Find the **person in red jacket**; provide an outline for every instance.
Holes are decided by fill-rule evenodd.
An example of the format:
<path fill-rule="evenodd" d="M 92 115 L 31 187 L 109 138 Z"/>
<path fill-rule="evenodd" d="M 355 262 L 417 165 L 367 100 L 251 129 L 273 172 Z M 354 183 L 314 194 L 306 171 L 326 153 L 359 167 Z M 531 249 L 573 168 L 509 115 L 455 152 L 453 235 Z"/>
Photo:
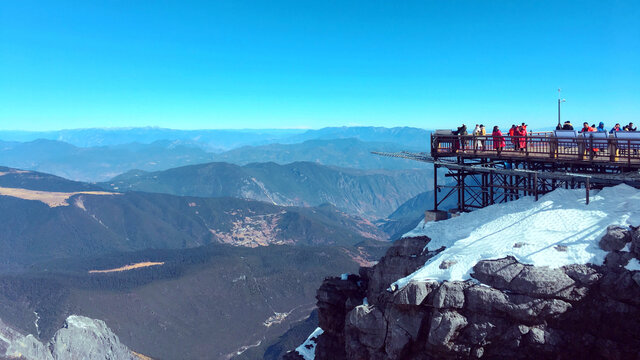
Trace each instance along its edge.
<path fill-rule="evenodd" d="M 516 150 L 518 149 L 519 144 L 517 140 L 515 132 L 516 132 L 517 128 L 515 124 L 513 124 L 508 133 L 509 133 L 511 143 L 513 143 Z"/>
<path fill-rule="evenodd" d="M 580 131 L 580 133 L 591 132 L 595 132 L 595 129 L 589 126 L 590 125 L 586 122 L 583 123 L 583 127 Z"/>
<path fill-rule="evenodd" d="M 497 155 L 500 156 L 503 149 L 506 145 L 505 137 L 503 135 L 498 126 L 494 126 L 492 134 L 493 142 L 493 148 L 497 151 Z"/>
<path fill-rule="evenodd" d="M 526 134 L 527 136 L 526 130 L 522 127 L 524 126 L 520 126 L 516 128 L 514 132 L 515 138 L 517 145 L 517 149 L 521 150 L 519 151 L 524 151 L 526 147 Z"/>

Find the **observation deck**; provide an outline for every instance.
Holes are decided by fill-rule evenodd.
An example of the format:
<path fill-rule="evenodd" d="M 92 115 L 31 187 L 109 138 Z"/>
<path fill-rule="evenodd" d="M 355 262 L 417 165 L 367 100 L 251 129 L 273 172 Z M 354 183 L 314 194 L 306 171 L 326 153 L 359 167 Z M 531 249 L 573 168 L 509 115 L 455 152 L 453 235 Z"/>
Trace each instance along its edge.
<path fill-rule="evenodd" d="M 441 203 L 450 196 L 457 196 L 457 209 L 448 209 L 461 212 L 518 199 L 523 196 L 538 196 L 561 187 L 569 189 L 584 188 L 586 192 L 586 202 L 589 203 L 590 190 L 624 183 L 640 189 L 640 132 L 616 132 L 612 134 L 601 132 L 579 133 L 575 131 L 531 132 L 524 136 L 504 136 L 505 145 L 499 153 L 494 147 L 494 136 L 454 135 L 451 130 L 438 130 L 430 135 L 430 152 L 417 153 L 407 152 L 390 153 L 374 152 L 379 155 L 434 163 L 434 187 L 435 191 L 433 211 L 437 212 Z M 446 177 L 453 180 L 438 185 L 438 168 L 447 169 Z"/>

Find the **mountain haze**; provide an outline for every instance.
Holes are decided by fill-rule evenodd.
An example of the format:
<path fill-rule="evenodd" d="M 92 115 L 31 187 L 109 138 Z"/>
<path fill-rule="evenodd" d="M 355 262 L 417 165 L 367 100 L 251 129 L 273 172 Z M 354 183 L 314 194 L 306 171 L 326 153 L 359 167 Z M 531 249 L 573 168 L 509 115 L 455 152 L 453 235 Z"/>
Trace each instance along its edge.
<path fill-rule="evenodd" d="M 104 188 L 120 191 L 139 191 L 156 192 L 180 195 L 210 197 L 229 196 L 253 199 L 289 206 L 315 206 L 325 203 L 329 203 L 346 212 L 372 220 L 384 217 L 392 212 L 405 201 L 414 196 L 431 188 L 431 169 L 415 170 L 359 170 L 330 167 L 308 162 L 297 162 L 284 165 L 272 163 L 256 163 L 240 166 L 224 163 L 213 163 L 181 167 L 164 171 L 148 173 L 138 171 L 127 173 L 101 184 Z"/>
<path fill-rule="evenodd" d="M 384 157 L 372 154 L 371 151 L 388 152 L 413 151 L 418 152 L 427 150 L 428 140 L 424 139 L 424 145 L 418 148 L 396 143 L 372 142 L 361 141 L 356 138 L 344 138 L 346 139 L 310 140 L 295 144 L 272 144 L 257 146 L 247 146 L 214 155 L 214 160 L 243 165 L 255 162 L 275 162 L 279 164 L 285 164 L 293 162 L 304 161 L 314 162 L 319 164 L 361 169 L 421 169 L 428 168 L 427 164 L 409 160 Z"/>

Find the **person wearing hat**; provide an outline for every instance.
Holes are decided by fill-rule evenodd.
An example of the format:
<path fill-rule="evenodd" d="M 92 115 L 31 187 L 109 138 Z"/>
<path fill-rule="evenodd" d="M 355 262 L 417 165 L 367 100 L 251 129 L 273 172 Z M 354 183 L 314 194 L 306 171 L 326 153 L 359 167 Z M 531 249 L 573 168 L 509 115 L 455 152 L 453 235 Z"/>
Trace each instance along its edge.
<path fill-rule="evenodd" d="M 562 130 L 574 130 L 574 128 L 572 124 L 571 125 L 570 121 L 565 121 L 564 126 L 563 124 Z"/>
<path fill-rule="evenodd" d="M 599 122 L 599 124 L 597 128 L 596 127 L 596 132 L 607 132 L 606 128 L 604 126 L 604 122 Z"/>

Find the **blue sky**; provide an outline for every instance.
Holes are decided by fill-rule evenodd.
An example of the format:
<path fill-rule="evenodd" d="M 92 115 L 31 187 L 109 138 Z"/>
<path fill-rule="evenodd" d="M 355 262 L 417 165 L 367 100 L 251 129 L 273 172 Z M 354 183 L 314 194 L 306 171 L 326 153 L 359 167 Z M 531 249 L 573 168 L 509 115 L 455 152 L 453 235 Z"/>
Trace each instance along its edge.
<path fill-rule="evenodd" d="M 557 87 L 563 88 L 563 118 L 577 122 L 640 122 L 640 1 L 375 1 L 241 1 L 20 1 L 0 1 L 0 129 L 46 130 L 83 127 L 157 126 L 175 128 L 315 128 L 346 125 L 411 126 L 426 128 L 451 128 L 461 122 L 506 125 L 524 120 L 534 127 L 553 126 L 557 120 Z"/>

